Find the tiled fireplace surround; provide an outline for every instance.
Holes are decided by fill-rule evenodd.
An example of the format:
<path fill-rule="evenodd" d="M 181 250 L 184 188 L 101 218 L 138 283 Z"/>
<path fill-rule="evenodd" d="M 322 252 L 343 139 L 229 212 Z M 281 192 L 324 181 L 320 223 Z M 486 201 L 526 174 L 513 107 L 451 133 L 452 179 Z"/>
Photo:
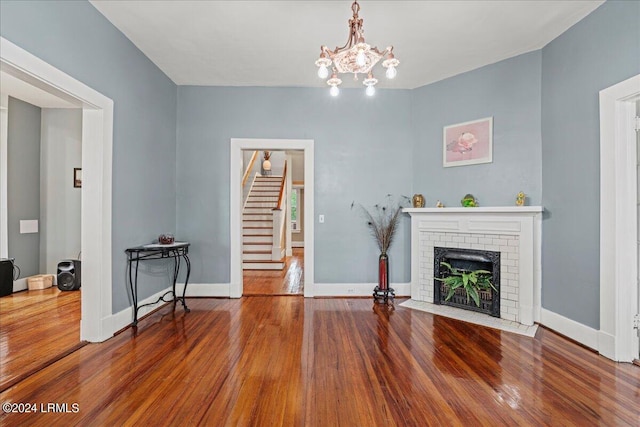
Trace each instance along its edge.
<path fill-rule="evenodd" d="M 496 251 L 501 252 L 500 310 L 501 318 L 526 325 L 530 325 L 539 320 L 541 278 L 541 232 L 542 206 L 524 207 L 448 208 L 415 208 L 405 209 L 411 216 L 411 299 L 433 304 L 434 298 L 434 247 L 455 248 Z"/>

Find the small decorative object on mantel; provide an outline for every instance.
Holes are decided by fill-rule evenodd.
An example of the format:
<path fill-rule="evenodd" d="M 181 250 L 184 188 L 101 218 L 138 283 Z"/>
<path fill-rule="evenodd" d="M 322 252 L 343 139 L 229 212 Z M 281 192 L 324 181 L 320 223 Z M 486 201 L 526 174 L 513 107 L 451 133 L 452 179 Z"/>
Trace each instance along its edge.
<path fill-rule="evenodd" d="M 521 191 L 517 194 L 516 199 L 516 205 L 519 206 L 524 206 L 525 202 L 526 196 L 524 192 Z"/>
<path fill-rule="evenodd" d="M 416 208 L 423 208 L 425 205 L 425 200 L 423 195 L 421 194 L 414 194 L 412 201 L 413 203 L 413 207 Z"/>
<path fill-rule="evenodd" d="M 380 251 L 378 266 L 378 274 L 379 278 L 378 285 L 374 289 L 373 295 L 375 303 L 385 303 L 392 302 L 395 297 L 395 290 L 389 287 L 389 269 L 388 252 L 398 227 L 400 216 L 403 208 L 409 206 L 411 199 L 405 196 L 396 199 L 389 193 L 386 198 L 386 204 L 376 204 L 373 209 L 369 210 L 362 205 L 359 205 L 363 212 L 366 220 L 366 224 Z M 354 203 L 351 206 L 353 209 Z"/>
<path fill-rule="evenodd" d="M 471 194 L 466 194 L 462 200 L 461 201 L 461 205 L 464 207 L 478 207 L 479 205 L 478 200 Z"/>
<path fill-rule="evenodd" d="M 164 245 L 169 245 L 173 244 L 175 240 L 173 234 L 169 233 L 164 233 L 166 234 L 161 234 L 158 238 L 158 243 Z"/>
<path fill-rule="evenodd" d="M 439 200 L 437 200 L 436 207 L 439 208 L 443 208 L 445 207 L 443 203 Z"/>

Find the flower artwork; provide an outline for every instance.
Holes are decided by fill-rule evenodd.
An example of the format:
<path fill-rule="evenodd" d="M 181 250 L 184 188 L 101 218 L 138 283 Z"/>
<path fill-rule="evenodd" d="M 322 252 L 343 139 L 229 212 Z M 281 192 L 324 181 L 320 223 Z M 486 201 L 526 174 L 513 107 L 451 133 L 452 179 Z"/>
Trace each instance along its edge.
<path fill-rule="evenodd" d="M 492 162 L 492 117 L 482 119 L 448 126 L 444 127 L 443 135 L 443 166 L 447 167 L 468 165 Z"/>

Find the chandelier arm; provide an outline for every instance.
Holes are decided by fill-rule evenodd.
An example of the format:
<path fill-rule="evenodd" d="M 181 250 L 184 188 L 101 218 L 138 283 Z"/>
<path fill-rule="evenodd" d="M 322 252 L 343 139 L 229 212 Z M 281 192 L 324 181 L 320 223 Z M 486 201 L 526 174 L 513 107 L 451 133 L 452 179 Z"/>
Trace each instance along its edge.
<path fill-rule="evenodd" d="M 382 51 L 378 51 L 380 50 L 376 47 L 372 47 L 370 50 L 381 56 L 385 56 L 393 52 L 393 47 L 388 47 Z"/>
<path fill-rule="evenodd" d="M 350 33 L 346 42 L 344 46 L 340 47 L 336 47 L 333 52 L 330 51 L 331 54 L 335 55 L 341 51 L 343 50 L 350 49 L 354 44 L 354 40 L 355 38 L 352 26 L 350 29 Z"/>

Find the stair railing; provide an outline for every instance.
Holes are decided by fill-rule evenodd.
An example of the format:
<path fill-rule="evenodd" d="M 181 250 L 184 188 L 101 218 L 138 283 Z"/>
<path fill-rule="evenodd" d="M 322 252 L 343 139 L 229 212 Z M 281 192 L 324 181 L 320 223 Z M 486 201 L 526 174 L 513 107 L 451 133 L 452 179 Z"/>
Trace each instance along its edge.
<path fill-rule="evenodd" d="M 248 196 L 252 189 L 256 179 L 257 174 L 254 174 L 252 179 L 250 185 L 247 184 L 247 181 L 251 176 L 252 171 L 253 173 L 255 161 L 258 156 L 258 151 L 254 151 L 251 158 L 244 173 L 241 185 L 242 185 L 243 193 L 242 195 L 243 199 L 243 210 L 248 198 Z"/>
<path fill-rule="evenodd" d="M 279 260 L 284 257 L 285 249 L 285 233 L 287 205 L 287 200 L 285 188 L 287 169 L 287 164 L 285 161 L 278 198 L 277 206 L 273 210 L 273 233 L 272 256 L 272 260 Z"/>
<path fill-rule="evenodd" d="M 258 151 L 254 151 L 251 158 L 249 163 L 244 173 L 242 181 L 242 188 L 245 188 L 244 187 L 252 169 L 253 169 L 254 164 L 257 157 Z"/>

